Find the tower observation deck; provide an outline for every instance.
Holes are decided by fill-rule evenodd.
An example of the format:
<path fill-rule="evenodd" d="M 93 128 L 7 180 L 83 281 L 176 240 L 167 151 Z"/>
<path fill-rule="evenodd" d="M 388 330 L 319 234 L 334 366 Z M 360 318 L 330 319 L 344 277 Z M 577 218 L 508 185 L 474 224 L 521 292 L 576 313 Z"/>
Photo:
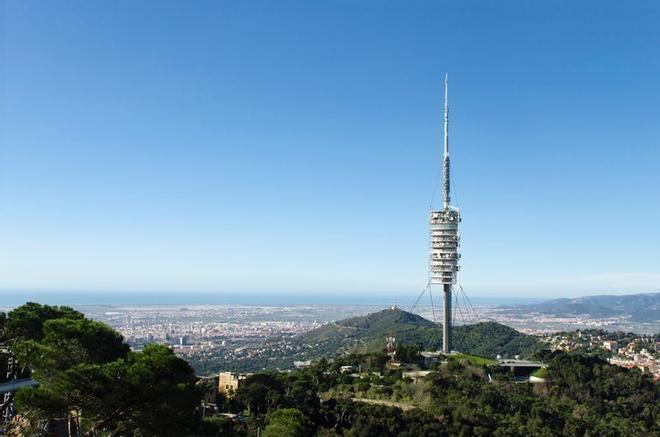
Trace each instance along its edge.
<path fill-rule="evenodd" d="M 430 246 L 429 263 L 429 286 L 443 286 L 443 353 L 451 353 L 452 327 L 452 286 L 456 284 L 460 257 L 459 248 L 460 244 L 459 225 L 461 220 L 459 209 L 450 205 L 450 170 L 448 125 L 449 119 L 448 96 L 448 76 L 445 76 L 444 135 L 443 174 L 443 210 L 430 210 L 429 230 Z"/>

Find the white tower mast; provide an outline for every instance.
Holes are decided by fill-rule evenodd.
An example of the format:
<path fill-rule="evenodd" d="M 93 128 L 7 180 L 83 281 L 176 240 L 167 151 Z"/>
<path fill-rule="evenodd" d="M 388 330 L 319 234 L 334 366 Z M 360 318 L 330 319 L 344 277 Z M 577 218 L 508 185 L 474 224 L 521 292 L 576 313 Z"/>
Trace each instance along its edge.
<path fill-rule="evenodd" d="M 452 309 L 451 305 L 452 297 L 452 285 L 456 283 L 459 268 L 458 261 L 460 257 L 459 250 L 459 231 L 460 213 L 458 209 L 450 205 L 450 173 L 449 138 L 448 75 L 445 76 L 444 135 L 443 174 L 443 210 L 430 212 L 430 246 L 431 250 L 429 266 L 430 270 L 430 285 L 443 285 L 444 302 L 443 321 L 443 353 L 451 353 L 452 327 Z"/>

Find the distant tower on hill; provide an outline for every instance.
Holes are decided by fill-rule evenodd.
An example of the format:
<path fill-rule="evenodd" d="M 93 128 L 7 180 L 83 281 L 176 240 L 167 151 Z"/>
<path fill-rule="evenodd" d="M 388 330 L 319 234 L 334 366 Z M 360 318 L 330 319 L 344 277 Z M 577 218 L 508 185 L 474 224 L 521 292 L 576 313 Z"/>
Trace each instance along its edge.
<path fill-rule="evenodd" d="M 443 181 L 443 210 L 430 210 L 430 237 L 429 272 L 430 286 L 442 284 L 444 301 L 443 322 L 443 353 L 451 352 L 452 332 L 452 287 L 457 281 L 457 274 L 459 270 L 458 262 L 460 258 L 459 249 L 460 238 L 459 233 L 460 213 L 458 208 L 450 205 L 450 173 L 449 140 L 448 76 L 445 77 L 444 128 Z"/>

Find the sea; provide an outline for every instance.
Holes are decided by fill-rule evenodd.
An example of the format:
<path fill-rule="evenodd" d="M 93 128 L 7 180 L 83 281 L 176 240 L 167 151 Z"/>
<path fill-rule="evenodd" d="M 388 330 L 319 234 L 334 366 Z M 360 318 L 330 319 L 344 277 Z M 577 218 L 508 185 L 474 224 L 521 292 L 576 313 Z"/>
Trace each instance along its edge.
<path fill-rule="evenodd" d="M 46 291 L 0 290 L 0 308 L 13 308 L 28 302 L 34 302 L 53 305 L 245 305 L 268 306 L 321 305 L 375 305 L 408 307 L 416 301 L 420 292 L 410 293 L 333 293 L 272 293 L 220 292 L 216 293 L 204 292 L 157 292 L 99 291 Z M 540 297 L 500 296 L 468 296 L 472 304 L 476 306 L 522 305 L 542 302 L 549 299 Z"/>

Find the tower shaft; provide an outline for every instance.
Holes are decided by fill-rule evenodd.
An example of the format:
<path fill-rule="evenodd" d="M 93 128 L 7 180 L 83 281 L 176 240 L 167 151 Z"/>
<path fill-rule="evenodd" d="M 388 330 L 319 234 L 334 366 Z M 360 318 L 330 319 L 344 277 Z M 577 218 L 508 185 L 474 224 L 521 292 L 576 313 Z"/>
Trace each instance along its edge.
<path fill-rule="evenodd" d="M 452 342 L 452 337 L 451 333 L 452 325 L 452 284 L 446 284 L 442 287 L 444 288 L 443 297 L 444 301 L 443 302 L 443 353 L 448 354 L 451 352 Z"/>

